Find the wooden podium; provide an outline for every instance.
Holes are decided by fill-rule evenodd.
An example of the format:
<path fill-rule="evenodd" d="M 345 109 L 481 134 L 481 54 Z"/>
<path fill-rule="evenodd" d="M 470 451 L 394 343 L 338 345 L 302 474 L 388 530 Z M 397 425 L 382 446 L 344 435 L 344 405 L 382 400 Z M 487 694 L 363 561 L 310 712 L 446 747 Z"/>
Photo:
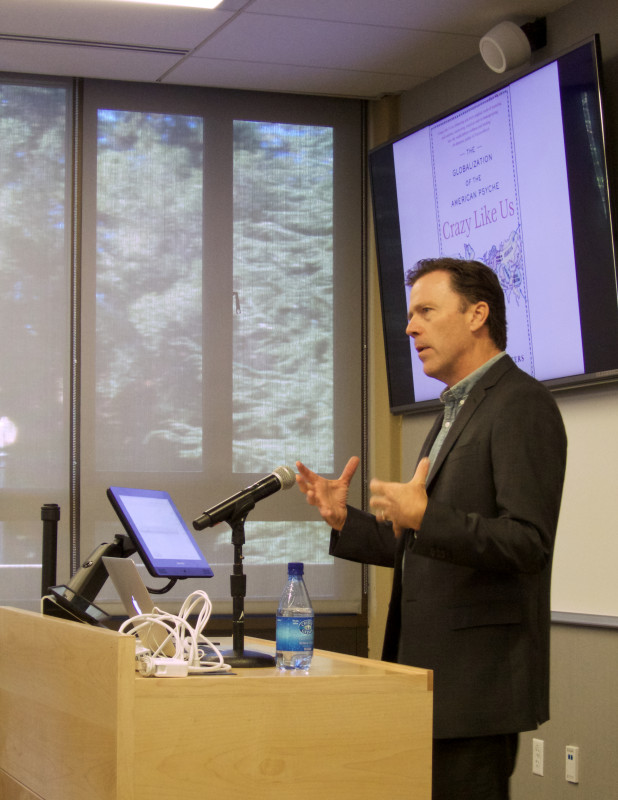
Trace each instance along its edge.
<path fill-rule="evenodd" d="M 0 797 L 5 800 L 200 800 L 207 798 L 268 800 L 291 796 L 298 800 L 383 800 L 431 800 L 432 673 L 424 670 L 316 650 L 309 674 L 284 673 L 274 668 L 237 669 L 233 675 L 198 675 L 185 678 L 144 678 L 134 670 L 134 638 L 104 629 L 10 608 L 0 608 Z M 274 644 L 251 639 L 251 649 L 274 653 Z"/>

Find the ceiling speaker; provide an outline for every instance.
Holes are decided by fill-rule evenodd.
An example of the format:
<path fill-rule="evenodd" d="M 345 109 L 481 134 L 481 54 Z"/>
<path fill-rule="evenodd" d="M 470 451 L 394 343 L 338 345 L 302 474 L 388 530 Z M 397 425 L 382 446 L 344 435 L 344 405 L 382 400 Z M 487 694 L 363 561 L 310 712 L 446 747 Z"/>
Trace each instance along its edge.
<path fill-rule="evenodd" d="M 531 57 L 531 48 L 530 43 L 522 29 L 513 22 L 503 21 L 497 25 L 481 38 L 479 47 L 482 58 L 488 67 L 497 73 L 501 73 L 525 63 Z"/>

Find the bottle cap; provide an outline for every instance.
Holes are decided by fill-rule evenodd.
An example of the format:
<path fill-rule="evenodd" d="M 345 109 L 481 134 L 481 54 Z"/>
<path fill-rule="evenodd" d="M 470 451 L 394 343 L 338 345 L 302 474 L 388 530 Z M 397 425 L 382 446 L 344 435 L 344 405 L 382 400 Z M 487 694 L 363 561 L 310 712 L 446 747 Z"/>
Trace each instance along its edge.
<path fill-rule="evenodd" d="M 288 575 L 302 576 L 304 572 L 304 564 L 300 562 L 289 562 L 288 565 Z"/>

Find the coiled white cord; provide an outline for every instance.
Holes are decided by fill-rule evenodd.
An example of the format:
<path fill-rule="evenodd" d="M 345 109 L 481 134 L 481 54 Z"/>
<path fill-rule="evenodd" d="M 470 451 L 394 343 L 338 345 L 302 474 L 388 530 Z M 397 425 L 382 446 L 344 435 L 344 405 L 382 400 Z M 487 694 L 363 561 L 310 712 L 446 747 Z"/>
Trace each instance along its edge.
<path fill-rule="evenodd" d="M 136 654 L 136 669 L 145 676 L 178 677 L 186 675 L 230 670 L 230 665 L 226 664 L 220 651 L 203 633 L 212 612 L 212 604 L 206 592 L 198 589 L 187 597 L 177 615 L 163 611 L 155 607 L 153 612 L 134 616 L 122 623 L 118 632 L 132 634 L 139 638 L 140 631 L 148 633 L 148 640 L 161 639 L 160 643 L 152 651 L 145 648 Z M 188 620 L 192 614 L 197 614 L 196 626 L 191 625 Z M 160 628 L 162 636 L 158 637 L 153 633 L 153 629 Z M 206 653 L 213 653 L 213 659 L 202 660 Z M 167 655 L 171 644 L 174 648 L 174 655 Z"/>

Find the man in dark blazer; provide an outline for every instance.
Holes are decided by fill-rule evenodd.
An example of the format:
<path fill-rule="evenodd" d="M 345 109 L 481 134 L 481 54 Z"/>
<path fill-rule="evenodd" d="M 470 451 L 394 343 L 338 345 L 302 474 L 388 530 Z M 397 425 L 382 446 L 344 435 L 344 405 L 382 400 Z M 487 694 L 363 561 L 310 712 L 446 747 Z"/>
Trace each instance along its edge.
<path fill-rule="evenodd" d="M 433 800 L 506 800 L 520 732 L 534 729 L 549 717 L 549 647 L 551 566 L 566 462 L 566 434 L 557 406 L 546 388 L 518 368 L 507 354 L 504 294 L 493 271 L 481 263 L 439 258 L 419 263 L 406 277 L 411 289 L 407 334 L 412 337 L 425 373 L 445 383 L 444 411 L 436 421 L 422 449 L 416 473 L 408 484 L 371 481 L 373 515 L 346 506 L 348 487 L 359 461 L 351 458 L 338 481 L 326 480 L 298 462 L 298 485 L 332 528 L 331 553 L 346 559 L 395 568 L 382 658 L 434 670 L 434 723 Z"/>

